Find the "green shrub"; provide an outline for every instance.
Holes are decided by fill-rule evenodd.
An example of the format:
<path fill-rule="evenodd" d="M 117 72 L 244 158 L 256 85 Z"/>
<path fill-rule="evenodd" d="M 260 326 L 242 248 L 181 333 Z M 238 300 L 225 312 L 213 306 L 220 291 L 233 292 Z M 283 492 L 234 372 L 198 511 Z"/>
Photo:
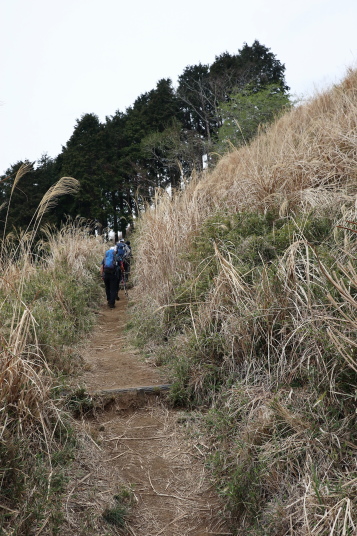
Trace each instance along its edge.
<path fill-rule="evenodd" d="M 114 506 L 114 507 L 106 509 L 102 514 L 104 519 L 110 524 L 119 527 L 124 527 L 125 523 L 125 519 L 127 514 L 127 510 L 126 506 L 119 504 L 118 504 Z"/>
<path fill-rule="evenodd" d="M 125 527 L 126 521 L 129 515 L 130 509 L 134 502 L 134 495 L 132 490 L 128 487 L 122 486 L 114 496 L 115 505 L 105 510 L 102 515 L 105 520 L 110 524 L 121 528 Z"/>
<path fill-rule="evenodd" d="M 94 408 L 94 402 L 92 398 L 86 391 L 84 388 L 80 388 L 71 392 L 66 401 L 66 406 L 71 412 L 75 418 L 92 413 Z"/>

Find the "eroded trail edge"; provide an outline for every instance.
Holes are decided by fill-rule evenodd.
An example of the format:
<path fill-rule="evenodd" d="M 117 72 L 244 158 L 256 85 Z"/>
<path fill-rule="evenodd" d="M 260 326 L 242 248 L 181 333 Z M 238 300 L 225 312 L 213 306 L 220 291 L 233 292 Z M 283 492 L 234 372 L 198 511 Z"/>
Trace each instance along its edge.
<path fill-rule="evenodd" d="M 192 431 L 190 424 L 192 417 L 184 412 L 169 409 L 165 403 L 165 388 L 159 390 L 160 386 L 168 386 L 168 382 L 152 364 L 145 362 L 136 349 L 131 346 L 125 334 L 125 327 L 127 320 L 127 302 L 125 298 L 120 300 L 113 311 L 104 307 L 99 311 L 99 321 L 84 355 L 85 369 L 83 380 L 88 392 L 97 398 L 94 414 L 81 420 L 81 432 L 85 457 L 78 460 L 77 473 L 72 483 L 66 506 L 67 522 L 72 534 L 94 534 L 98 535 L 119 534 L 132 534 L 136 536 L 179 536 L 190 535 L 201 536 L 230 534 L 221 515 L 222 505 L 207 476 L 204 462 L 206 446 Z M 102 514 L 107 510 L 114 511 L 118 504 L 118 496 L 123 496 L 123 490 L 130 490 L 130 506 L 125 527 L 105 521 Z M 150 386 L 151 392 L 142 388 Z"/>

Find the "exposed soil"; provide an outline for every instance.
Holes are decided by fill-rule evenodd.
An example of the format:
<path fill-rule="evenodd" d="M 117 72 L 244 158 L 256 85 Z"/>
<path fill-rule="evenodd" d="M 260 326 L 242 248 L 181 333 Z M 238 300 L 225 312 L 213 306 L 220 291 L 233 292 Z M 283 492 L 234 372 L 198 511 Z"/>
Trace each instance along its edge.
<path fill-rule="evenodd" d="M 120 292 L 121 298 L 116 304 L 115 309 L 110 309 L 105 306 L 100 310 L 98 322 L 91 343 L 84 356 L 87 370 L 84 376 L 84 381 L 89 392 L 94 393 L 102 390 L 106 390 L 151 385 L 157 385 L 164 382 L 157 368 L 150 366 L 140 358 L 137 350 L 128 344 L 125 329 L 127 322 L 127 299 L 122 291 Z"/>
<path fill-rule="evenodd" d="M 78 457 L 75 474 L 72 478 L 66 505 L 66 519 L 69 535 L 101 536 L 115 534 L 130 534 L 134 536 L 206 536 L 232 534 L 225 525 L 221 504 L 206 474 L 204 462 L 204 452 L 207 448 L 193 432 L 190 423 L 191 417 L 183 412 L 169 409 L 165 402 L 165 394 L 154 393 L 149 395 L 133 390 L 129 392 L 97 395 L 98 392 L 147 386 L 158 386 L 167 382 L 156 367 L 145 361 L 129 343 L 125 333 L 127 300 L 123 295 L 114 310 L 103 306 L 99 313 L 99 321 L 84 356 L 86 364 L 83 380 L 89 393 L 101 404 L 94 415 L 83 417 L 79 427 L 82 438 L 82 450 Z M 123 490 L 130 490 L 131 501 L 125 527 L 113 526 L 102 518 L 103 511 L 118 504 L 114 497 L 122 494 Z"/>

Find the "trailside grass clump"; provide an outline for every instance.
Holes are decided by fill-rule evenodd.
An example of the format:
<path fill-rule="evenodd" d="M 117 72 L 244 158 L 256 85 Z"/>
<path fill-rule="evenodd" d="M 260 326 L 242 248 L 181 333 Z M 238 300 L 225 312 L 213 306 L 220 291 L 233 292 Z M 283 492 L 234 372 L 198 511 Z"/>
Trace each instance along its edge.
<path fill-rule="evenodd" d="M 60 502 L 66 483 L 62 467 L 72 458 L 75 441 L 70 422 L 62 410 L 63 404 L 59 395 L 65 376 L 74 371 L 79 365 L 74 346 L 90 328 L 94 321 L 94 312 L 99 301 L 98 268 L 97 264 L 102 246 L 97 243 L 88 226 L 80 220 L 68 223 L 58 233 L 43 229 L 44 241 L 36 244 L 29 234 L 12 240 L 9 234 L 2 243 L 1 255 L 0 300 L 0 370 L 1 384 L 0 445 L 0 524 L 5 534 L 24 535 L 41 532 L 44 528 L 54 534 L 58 531 L 62 520 Z"/>
<path fill-rule="evenodd" d="M 114 497 L 115 502 L 113 506 L 105 509 L 102 516 L 107 523 L 121 528 L 125 528 L 128 517 L 132 506 L 134 501 L 134 496 L 133 491 L 129 488 L 125 487 L 121 487 L 118 492 Z"/>
<path fill-rule="evenodd" d="M 132 309 L 136 329 L 147 342 L 146 348 L 158 356 L 157 362 L 167 367 L 173 383 L 171 398 L 173 404 L 203 409 L 199 433 L 204 434 L 209 451 L 207 462 L 218 491 L 224 497 L 231 516 L 233 533 L 260 536 L 292 535 L 353 534 L 357 526 L 356 408 L 357 398 L 357 284 L 356 261 L 357 247 L 356 176 L 357 74 L 350 72 L 343 83 L 286 115 L 251 144 L 224 157 L 216 168 L 171 197 L 164 193 L 142 217 L 136 239 L 136 303 Z"/>

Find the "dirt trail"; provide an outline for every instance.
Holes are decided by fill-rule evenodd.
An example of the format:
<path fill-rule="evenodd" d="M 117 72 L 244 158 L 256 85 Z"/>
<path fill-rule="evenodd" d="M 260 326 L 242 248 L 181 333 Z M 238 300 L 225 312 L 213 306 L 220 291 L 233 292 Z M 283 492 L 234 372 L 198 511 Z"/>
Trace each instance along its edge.
<path fill-rule="evenodd" d="M 224 525 L 224 519 L 219 513 L 222 506 L 206 476 L 203 453 L 206 448 L 197 437 L 188 434 L 186 425 L 188 417 L 185 413 L 166 409 L 164 397 L 157 395 L 138 395 L 134 392 L 114 397 L 110 403 L 104 398 L 103 409 L 97 411 L 94 417 L 83 419 L 82 426 L 83 444 L 88 444 L 88 456 L 84 463 L 82 455 L 66 506 L 67 521 L 71 535 L 102 536 L 112 534 L 130 534 L 134 536 L 206 536 L 231 534 Z M 138 353 L 129 343 L 125 334 L 127 300 L 124 296 L 113 310 L 103 307 L 100 311 L 98 324 L 85 354 L 86 368 L 83 379 L 89 393 L 93 394 L 104 390 L 163 384 L 167 383 L 154 366 L 143 361 Z M 115 506 L 115 497 L 123 488 L 132 489 L 133 506 L 125 530 L 108 524 L 102 518 L 103 509 Z"/>
<path fill-rule="evenodd" d="M 158 371 L 144 362 L 139 358 L 138 351 L 128 344 L 125 329 L 127 322 L 127 300 L 123 292 L 121 292 L 121 300 L 117 301 L 115 309 L 110 309 L 103 306 L 99 313 L 99 320 L 89 348 L 84 357 L 86 362 L 87 371 L 84 376 L 84 381 L 89 392 L 94 393 L 102 390 L 106 390 L 151 385 L 157 385 L 164 382 Z"/>

